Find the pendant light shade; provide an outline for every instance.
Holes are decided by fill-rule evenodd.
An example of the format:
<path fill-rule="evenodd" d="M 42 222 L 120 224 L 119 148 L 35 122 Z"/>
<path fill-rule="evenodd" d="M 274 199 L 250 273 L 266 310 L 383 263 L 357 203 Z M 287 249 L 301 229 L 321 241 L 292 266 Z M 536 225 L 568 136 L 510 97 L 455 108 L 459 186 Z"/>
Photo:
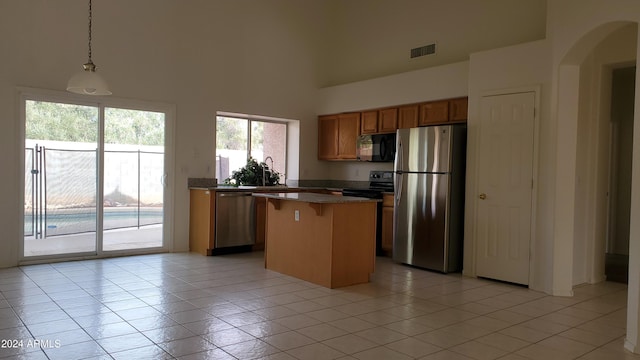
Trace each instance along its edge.
<path fill-rule="evenodd" d="M 72 76 L 68 82 L 67 87 L 67 91 L 80 94 L 89 95 L 111 95 L 111 93 L 106 82 L 100 75 L 96 73 L 96 67 L 92 61 L 92 49 L 91 45 L 92 37 L 92 1 L 89 0 L 89 7 L 88 56 L 88 62 L 83 65 L 84 70 Z"/>
<path fill-rule="evenodd" d="M 109 89 L 107 84 L 103 77 L 95 72 L 95 65 L 92 63 L 83 64 L 84 70 L 73 75 L 68 82 L 67 91 L 80 94 L 89 95 L 111 95 L 112 93 Z"/>

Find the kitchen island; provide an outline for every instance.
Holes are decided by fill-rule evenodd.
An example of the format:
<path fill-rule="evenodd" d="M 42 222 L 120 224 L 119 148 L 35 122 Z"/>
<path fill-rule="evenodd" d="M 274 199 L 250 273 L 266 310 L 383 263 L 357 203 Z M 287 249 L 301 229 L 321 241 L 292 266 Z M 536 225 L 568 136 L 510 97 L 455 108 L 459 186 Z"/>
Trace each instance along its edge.
<path fill-rule="evenodd" d="M 381 200 L 355 197 L 299 192 L 291 193 L 256 193 L 252 196 L 266 198 L 268 203 L 266 214 L 265 268 L 330 288 L 334 288 L 369 282 L 369 277 L 374 271 L 375 264 L 376 220 L 376 203 Z"/>

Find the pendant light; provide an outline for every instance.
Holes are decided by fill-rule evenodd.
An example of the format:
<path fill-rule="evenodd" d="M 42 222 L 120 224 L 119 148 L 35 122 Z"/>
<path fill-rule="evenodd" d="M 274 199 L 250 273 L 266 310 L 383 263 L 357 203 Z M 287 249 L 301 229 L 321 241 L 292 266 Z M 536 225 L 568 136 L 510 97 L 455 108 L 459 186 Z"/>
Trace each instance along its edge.
<path fill-rule="evenodd" d="M 92 36 L 92 1 L 89 0 L 89 10 L 88 43 L 88 62 L 83 65 L 83 71 L 77 73 L 70 78 L 67 87 L 67 91 L 80 94 L 89 95 L 111 95 L 106 82 L 96 71 L 96 67 L 92 61 L 92 50 L 91 46 Z"/>

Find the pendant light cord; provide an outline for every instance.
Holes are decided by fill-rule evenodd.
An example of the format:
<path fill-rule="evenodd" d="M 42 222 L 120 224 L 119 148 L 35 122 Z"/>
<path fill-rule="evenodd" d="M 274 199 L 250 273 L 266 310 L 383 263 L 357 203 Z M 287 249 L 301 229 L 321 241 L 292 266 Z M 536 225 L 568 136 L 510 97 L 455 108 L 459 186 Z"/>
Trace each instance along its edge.
<path fill-rule="evenodd" d="M 67 86 L 67 90 L 74 93 L 85 95 L 110 95 L 112 94 L 103 78 L 95 72 L 96 68 L 92 61 L 92 0 L 88 0 L 88 62 L 82 65 L 84 70 L 70 77 Z"/>
<path fill-rule="evenodd" d="M 92 0 L 89 0 L 89 6 L 88 27 L 88 63 L 92 63 L 92 49 L 91 45 L 92 39 Z"/>

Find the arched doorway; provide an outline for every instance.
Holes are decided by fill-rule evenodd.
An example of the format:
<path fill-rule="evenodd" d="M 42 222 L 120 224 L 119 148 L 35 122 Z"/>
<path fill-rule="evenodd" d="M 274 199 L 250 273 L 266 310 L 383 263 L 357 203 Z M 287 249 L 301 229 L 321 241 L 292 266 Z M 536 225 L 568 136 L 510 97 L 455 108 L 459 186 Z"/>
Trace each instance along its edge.
<path fill-rule="evenodd" d="M 556 207 L 554 257 L 554 290 L 570 291 L 571 287 L 583 283 L 593 283 L 605 280 L 605 254 L 610 225 L 611 153 L 614 142 L 611 120 L 612 100 L 612 76 L 614 69 L 626 66 L 635 66 L 637 59 L 637 43 L 638 25 L 634 22 L 612 22 L 597 27 L 577 41 L 564 57 L 558 66 L 557 117 L 557 152 Z M 634 254 L 633 248 L 638 246 L 637 235 L 640 227 L 632 223 L 629 227 L 630 249 L 630 273 L 627 330 L 626 348 L 632 351 L 638 351 L 638 290 L 640 286 L 636 268 L 640 258 L 639 254 Z M 639 209 L 640 201 L 632 197 L 630 214 Z M 637 173 L 640 168 L 640 159 L 633 159 L 633 170 Z M 640 143 L 634 140 L 633 150 L 637 153 Z M 640 189 L 631 184 L 631 193 L 637 193 Z"/>
<path fill-rule="evenodd" d="M 616 237 L 613 231 L 616 223 L 624 223 L 623 219 L 628 216 L 629 209 L 628 205 L 621 204 L 619 197 L 624 195 L 611 191 L 624 189 L 616 183 L 626 183 L 630 189 L 630 175 L 620 171 L 625 159 L 629 166 L 632 148 L 621 143 L 619 119 L 612 115 L 622 106 L 620 101 L 612 96 L 620 97 L 620 84 L 613 88 L 613 74 L 620 69 L 635 64 L 637 24 L 627 24 L 607 34 L 605 38 L 594 44 L 592 49 L 579 65 L 576 132 L 575 186 L 572 285 L 605 281 L 606 260 L 605 253 L 610 252 L 628 256 L 628 221 L 626 225 L 626 234 L 621 228 Z M 633 102 L 631 108 L 631 118 L 633 118 Z"/>

